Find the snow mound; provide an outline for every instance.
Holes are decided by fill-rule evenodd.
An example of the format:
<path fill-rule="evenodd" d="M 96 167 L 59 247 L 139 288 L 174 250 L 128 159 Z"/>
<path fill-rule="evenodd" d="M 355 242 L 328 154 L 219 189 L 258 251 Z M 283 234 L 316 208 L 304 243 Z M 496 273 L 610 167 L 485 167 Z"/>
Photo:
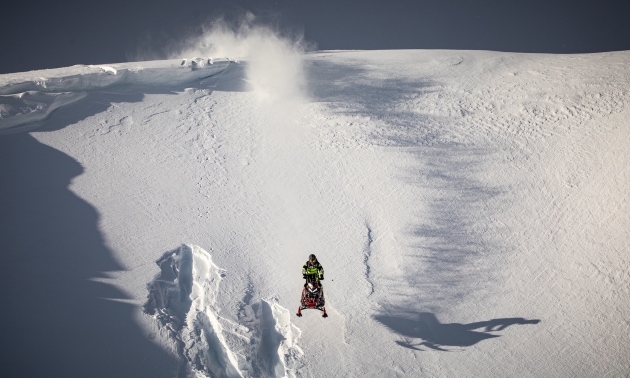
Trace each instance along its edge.
<path fill-rule="evenodd" d="M 76 66 L 58 70 L 36 71 L 30 73 L 0 77 L 0 130 L 45 120 L 58 108 L 71 104 L 85 97 L 85 92 L 123 85 L 156 86 L 177 85 L 207 78 L 225 71 L 233 61 L 229 60 L 215 60 L 211 58 L 196 58 L 178 63 L 174 61 L 165 61 L 130 63 L 104 66 Z"/>
<path fill-rule="evenodd" d="M 179 377 L 215 376 L 228 377 L 276 377 L 295 376 L 302 364 L 303 350 L 296 344 L 302 332 L 291 323 L 289 311 L 279 305 L 274 298 L 266 299 L 253 303 L 250 299 L 242 305 L 238 321 L 230 320 L 221 316 L 217 301 L 220 295 L 219 286 L 226 273 L 212 262 L 211 255 L 200 247 L 192 245 L 182 245 L 178 249 L 166 253 L 156 261 L 161 271 L 148 286 L 149 296 L 143 310 L 157 319 L 166 339 L 172 341 L 180 359 Z"/>

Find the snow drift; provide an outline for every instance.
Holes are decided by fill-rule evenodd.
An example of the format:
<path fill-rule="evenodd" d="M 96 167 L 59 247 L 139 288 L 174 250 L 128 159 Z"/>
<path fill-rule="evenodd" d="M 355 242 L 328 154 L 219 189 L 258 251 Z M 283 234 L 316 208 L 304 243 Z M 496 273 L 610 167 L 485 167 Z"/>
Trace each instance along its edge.
<path fill-rule="evenodd" d="M 46 119 L 57 109 L 85 98 L 86 92 L 100 90 L 117 86 L 174 86 L 214 76 L 226 70 L 231 62 L 227 59 L 197 58 L 190 60 L 173 60 L 165 62 L 130 63 L 96 66 L 76 66 L 70 69 L 59 69 L 25 74 L 7 75 L 0 82 L 0 130 L 23 125 L 35 124 Z M 48 75 L 41 76 L 43 72 Z"/>
<path fill-rule="evenodd" d="M 219 285 L 226 272 L 216 266 L 207 252 L 196 246 L 183 245 L 176 250 L 165 253 L 156 263 L 161 271 L 148 286 L 149 298 L 143 309 L 146 313 L 154 316 L 160 323 L 166 337 L 174 341 L 181 361 L 179 375 L 186 378 L 192 372 L 215 377 L 264 377 L 294 376 L 300 366 L 303 353 L 297 344 L 301 331 L 290 322 L 289 313 L 272 298 L 253 303 L 244 303 L 240 309 L 241 314 L 238 324 L 219 316 L 221 309 L 217 307 L 217 297 L 221 295 Z"/>

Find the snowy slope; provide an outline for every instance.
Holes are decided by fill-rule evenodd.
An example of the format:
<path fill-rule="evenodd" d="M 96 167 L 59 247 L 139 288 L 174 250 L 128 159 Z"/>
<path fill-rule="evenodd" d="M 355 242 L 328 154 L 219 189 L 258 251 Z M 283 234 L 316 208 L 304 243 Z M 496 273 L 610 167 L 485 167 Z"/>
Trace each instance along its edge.
<path fill-rule="evenodd" d="M 59 376 L 505 376 L 624 376 L 629 374 L 630 269 L 629 166 L 630 161 L 629 52 L 569 56 L 460 51 L 328 51 L 268 61 L 182 60 L 61 69 L 0 76 L 2 184 L 2 236 L 8 270 L 1 282 L 13 311 L 3 313 L 2 375 Z M 315 252 L 325 269 L 327 320 L 312 311 L 295 318 L 302 284 L 301 266 Z"/>

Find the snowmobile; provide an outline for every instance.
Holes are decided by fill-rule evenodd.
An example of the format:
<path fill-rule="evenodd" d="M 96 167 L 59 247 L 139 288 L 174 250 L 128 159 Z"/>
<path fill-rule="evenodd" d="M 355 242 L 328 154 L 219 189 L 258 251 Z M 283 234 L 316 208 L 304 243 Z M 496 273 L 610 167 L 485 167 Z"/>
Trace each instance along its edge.
<path fill-rule="evenodd" d="M 300 306 L 297 312 L 297 316 L 301 318 L 303 309 L 315 309 L 319 310 L 323 312 L 322 316 L 325 318 L 328 317 L 325 307 L 324 308 L 325 302 L 323 288 L 320 282 L 313 278 L 307 278 L 307 282 L 304 286 L 302 293 Z"/>

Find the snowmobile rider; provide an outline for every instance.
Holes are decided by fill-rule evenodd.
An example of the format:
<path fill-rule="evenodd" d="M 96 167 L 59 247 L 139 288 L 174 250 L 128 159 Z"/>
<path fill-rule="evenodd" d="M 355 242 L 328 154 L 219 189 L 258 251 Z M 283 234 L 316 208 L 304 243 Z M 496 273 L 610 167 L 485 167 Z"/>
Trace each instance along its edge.
<path fill-rule="evenodd" d="M 309 259 L 303 267 L 302 274 L 303 272 L 303 277 L 307 282 L 311 281 L 319 284 L 319 280 L 320 281 L 324 279 L 324 270 L 321 264 L 317 260 L 316 256 L 312 253 L 309 257 Z M 306 282 L 304 286 L 306 287 Z"/>

